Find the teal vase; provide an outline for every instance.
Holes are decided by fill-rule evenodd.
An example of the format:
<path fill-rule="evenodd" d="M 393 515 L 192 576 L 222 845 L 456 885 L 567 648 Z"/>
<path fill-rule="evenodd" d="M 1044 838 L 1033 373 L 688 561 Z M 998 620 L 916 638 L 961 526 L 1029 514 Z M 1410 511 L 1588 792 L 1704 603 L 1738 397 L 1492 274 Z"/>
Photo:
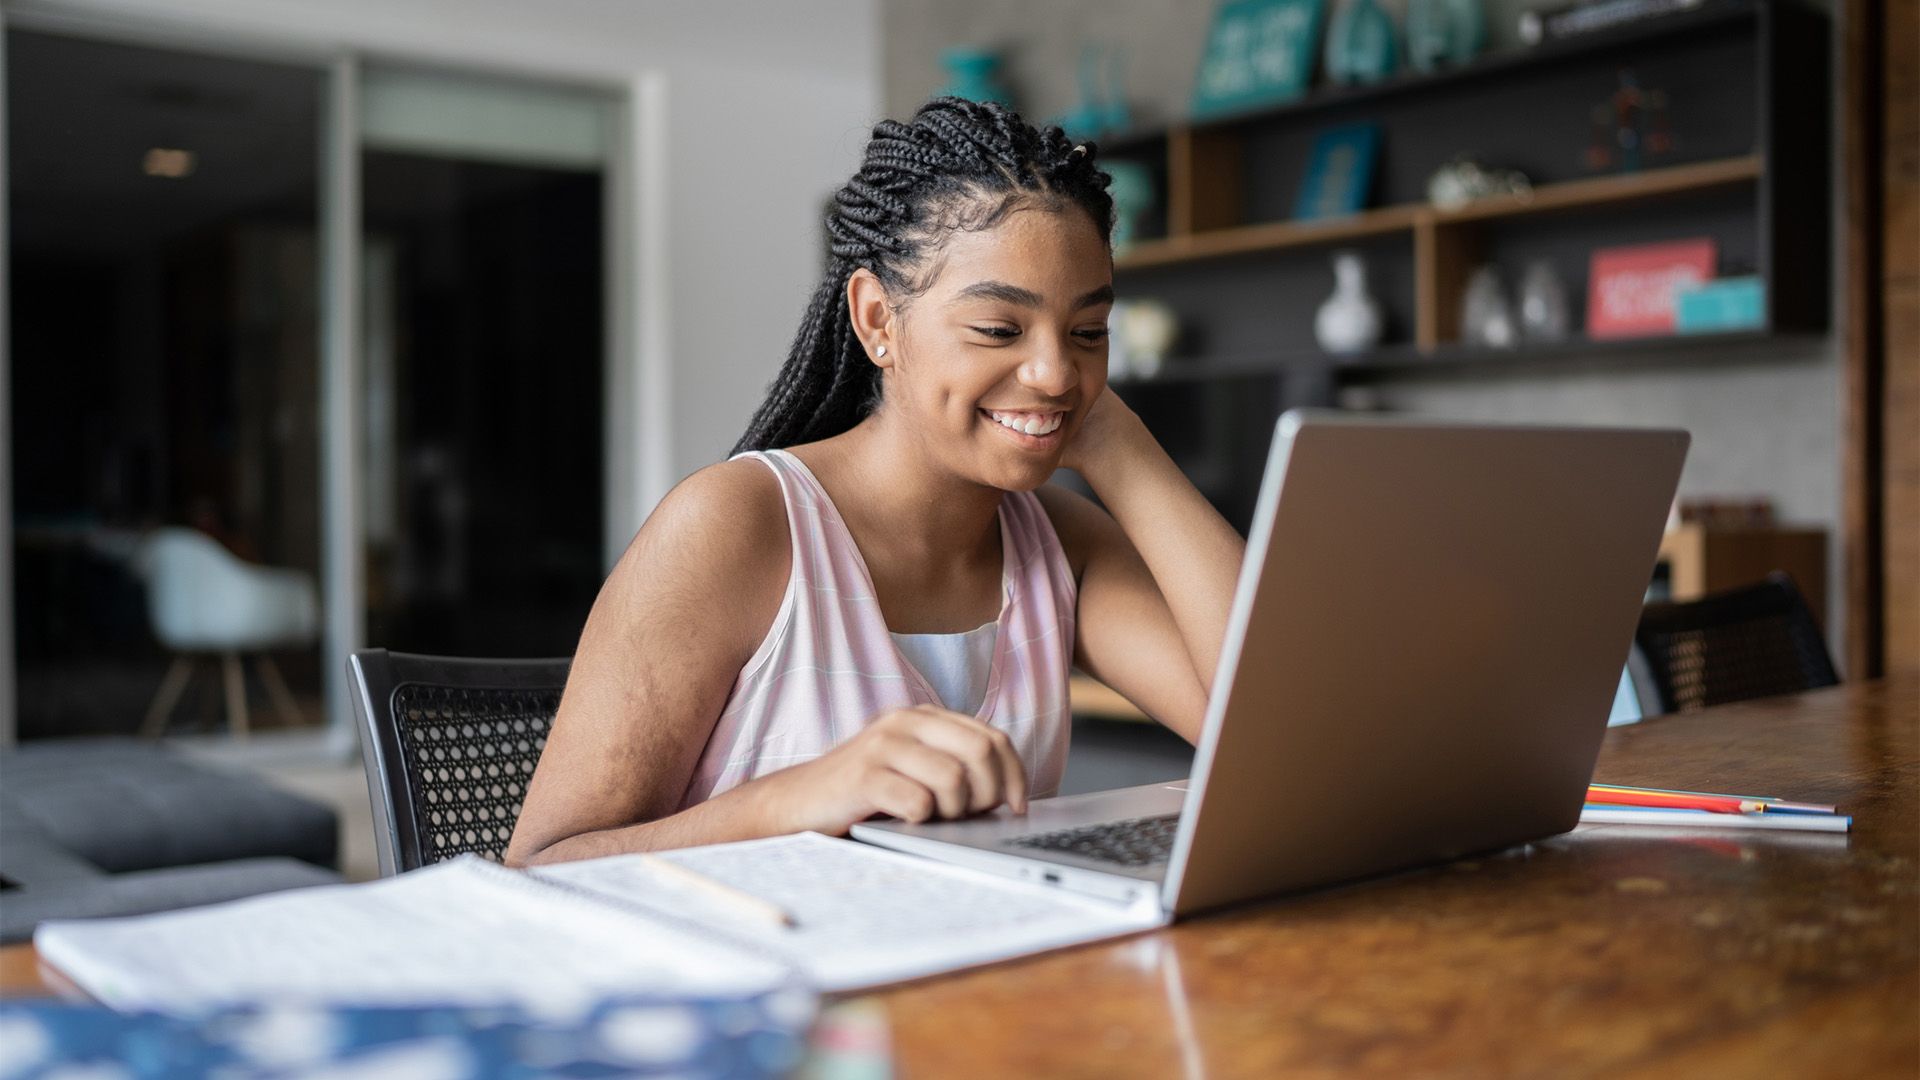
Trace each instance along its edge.
<path fill-rule="evenodd" d="M 1002 58 L 996 50 L 970 47 L 954 47 L 942 53 L 942 63 L 948 72 L 948 84 L 934 96 L 952 96 L 980 102 L 994 102 L 1013 107 L 1012 96 L 998 76 Z"/>
<path fill-rule="evenodd" d="M 1431 72 L 1443 65 L 1463 66 L 1473 59 L 1484 45 L 1486 36 L 1485 12 L 1478 0 L 1407 0 L 1407 52 L 1410 66 L 1421 72 Z"/>
<path fill-rule="evenodd" d="M 1330 81 L 1342 84 L 1379 82 L 1397 71 L 1398 61 L 1394 27 L 1391 18 L 1375 0 L 1346 0 L 1335 13 L 1329 26 L 1325 45 L 1324 66 Z"/>
<path fill-rule="evenodd" d="M 1109 175 L 1111 182 L 1109 189 L 1115 208 L 1115 223 L 1111 240 L 1115 252 L 1125 251 L 1136 238 L 1140 219 L 1152 206 L 1154 199 L 1154 188 L 1151 171 L 1134 161 L 1100 161 L 1100 167 Z"/>

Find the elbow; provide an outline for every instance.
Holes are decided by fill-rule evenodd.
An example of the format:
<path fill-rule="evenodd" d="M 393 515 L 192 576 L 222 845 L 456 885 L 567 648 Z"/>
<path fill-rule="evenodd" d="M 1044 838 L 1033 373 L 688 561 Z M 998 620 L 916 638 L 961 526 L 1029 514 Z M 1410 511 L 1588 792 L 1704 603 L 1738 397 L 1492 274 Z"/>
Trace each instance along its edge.
<path fill-rule="evenodd" d="M 550 840 L 540 842 L 527 835 L 526 830 L 516 827 L 506 849 L 502 855 L 502 864 L 512 869 L 522 870 L 554 860 L 547 855 L 556 841 Z"/>

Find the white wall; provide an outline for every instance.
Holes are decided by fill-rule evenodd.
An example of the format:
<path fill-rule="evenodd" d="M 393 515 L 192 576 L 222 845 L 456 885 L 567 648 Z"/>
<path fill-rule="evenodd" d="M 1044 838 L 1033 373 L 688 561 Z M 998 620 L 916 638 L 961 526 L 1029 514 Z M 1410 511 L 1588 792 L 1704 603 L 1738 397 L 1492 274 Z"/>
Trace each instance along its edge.
<path fill-rule="evenodd" d="M 784 357 L 823 266 L 822 214 L 831 192 L 851 176 L 878 110 L 877 48 L 862 56 L 865 77 L 762 71 L 691 71 L 676 76 L 670 92 L 673 114 L 670 185 L 673 217 L 669 269 L 673 286 L 674 458 L 677 478 L 723 457 L 741 433 Z"/>
<path fill-rule="evenodd" d="M 373 60 L 410 61 L 495 73 L 598 84 L 623 92 L 644 74 L 664 75 L 666 276 L 661 297 L 666 306 L 670 407 L 647 411 L 671 424 L 670 461 L 650 473 L 670 483 L 725 455 L 783 358 L 819 269 L 818 215 L 825 198 L 850 174 L 879 107 L 878 0 L 58 0 L 20 0 L 5 7 L 34 26 L 101 34 L 133 32 L 141 41 L 304 57 L 351 50 Z"/>

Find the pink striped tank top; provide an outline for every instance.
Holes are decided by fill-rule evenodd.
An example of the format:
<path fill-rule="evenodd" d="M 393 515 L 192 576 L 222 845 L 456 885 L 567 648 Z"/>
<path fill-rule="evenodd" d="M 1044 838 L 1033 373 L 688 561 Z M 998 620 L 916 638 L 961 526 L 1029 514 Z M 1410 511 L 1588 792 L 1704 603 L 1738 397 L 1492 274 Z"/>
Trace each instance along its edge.
<path fill-rule="evenodd" d="M 782 490 L 792 542 L 792 572 L 781 606 L 763 642 L 738 675 L 681 803 L 683 810 L 749 780 L 819 757 L 890 708 L 941 702 L 939 696 L 896 646 L 883 619 L 866 564 L 824 488 L 802 462 L 784 450 L 744 453 L 773 470 Z M 1071 736 L 1068 682 L 1075 628 L 1076 584 L 1049 517 L 1032 492 L 1006 494 L 999 510 L 1003 548 L 1002 601 L 991 668 L 978 718 L 1008 733 L 1026 768 L 1033 798 L 1057 793 Z"/>

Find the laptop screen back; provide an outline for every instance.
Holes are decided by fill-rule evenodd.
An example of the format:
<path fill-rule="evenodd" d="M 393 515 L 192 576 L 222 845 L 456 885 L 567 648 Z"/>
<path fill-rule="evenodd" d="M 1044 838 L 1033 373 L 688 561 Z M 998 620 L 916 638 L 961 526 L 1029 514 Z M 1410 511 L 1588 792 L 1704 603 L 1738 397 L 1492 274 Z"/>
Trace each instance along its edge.
<path fill-rule="evenodd" d="M 1689 442 L 1684 431 L 1452 426 L 1289 413 L 1278 428 L 1163 897 L 1175 914 L 1510 845 L 1568 830 L 1576 824 Z"/>

